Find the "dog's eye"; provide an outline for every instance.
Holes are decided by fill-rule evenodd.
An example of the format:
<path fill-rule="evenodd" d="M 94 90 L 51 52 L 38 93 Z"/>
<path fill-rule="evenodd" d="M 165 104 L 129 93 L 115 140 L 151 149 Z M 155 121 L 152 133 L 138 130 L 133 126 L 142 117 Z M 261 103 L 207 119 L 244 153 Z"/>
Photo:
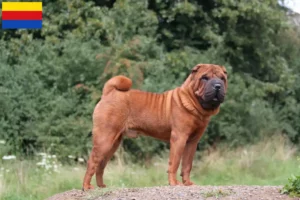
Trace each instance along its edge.
<path fill-rule="evenodd" d="M 201 80 L 206 81 L 209 79 L 207 76 L 203 76 L 202 75 Z"/>
<path fill-rule="evenodd" d="M 226 80 L 225 77 L 222 77 L 221 80 L 224 81 Z"/>

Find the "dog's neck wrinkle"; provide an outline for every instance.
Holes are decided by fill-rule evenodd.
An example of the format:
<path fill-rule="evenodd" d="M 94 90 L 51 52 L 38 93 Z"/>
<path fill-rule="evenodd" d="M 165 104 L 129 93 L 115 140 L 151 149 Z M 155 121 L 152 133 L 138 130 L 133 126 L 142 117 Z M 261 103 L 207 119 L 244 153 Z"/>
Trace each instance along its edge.
<path fill-rule="evenodd" d="M 180 101 L 184 108 L 185 108 L 194 115 L 195 115 L 201 119 L 202 120 L 206 118 L 209 119 L 210 117 L 209 113 L 208 113 L 202 109 L 201 108 L 199 104 L 198 105 L 197 100 L 194 94 L 191 94 L 191 91 L 184 87 L 180 87 L 182 88 L 179 88 L 179 92 L 184 95 L 179 95 Z"/>
<path fill-rule="evenodd" d="M 210 116 L 214 115 L 218 113 L 218 111 L 214 110 L 215 111 L 210 111 L 204 110 L 198 102 L 197 98 L 196 98 L 194 90 L 197 89 L 195 84 L 193 84 L 193 74 L 191 74 L 181 86 L 182 87 L 180 87 L 183 92 L 187 94 L 189 103 L 185 103 L 189 105 L 184 107 L 189 110 L 189 111 L 198 116 L 200 114 L 201 117 L 210 118 Z M 190 109 L 191 105 L 193 105 L 192 108 L 191 107 Z M 203 87 L 202 89 L 204 89 Z M 192 88 L 194 89 L 191 89 Z M 187 108 L 188 107 L 190 108 Z M 196 112 L 198 113 L 195 113 Z"/>

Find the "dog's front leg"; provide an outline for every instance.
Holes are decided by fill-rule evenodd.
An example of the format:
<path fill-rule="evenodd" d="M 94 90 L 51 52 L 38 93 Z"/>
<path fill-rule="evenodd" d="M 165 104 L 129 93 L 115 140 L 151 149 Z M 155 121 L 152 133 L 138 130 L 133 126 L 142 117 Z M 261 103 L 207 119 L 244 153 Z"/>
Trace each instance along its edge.
<path fill-rule="evenodd" d="M 193 159 L 197 146 L 198 141 L 191 141 L 187 143 L 185 148 L 184 151 L 182 159 L 182 169 L 181 171 L 182 181 L 185 186 L 194 185 L 194 183 L 190 181 L 190 172 L 192 168 Z"/>
<path fill-rule="evenodd" d="M 200 128 L 197 132 L 196 130 L 196 134 L 193 138 L 189 138 L 187 142 L 183 153 L 182 160 L 182 167 L 181 171 L 182 181 L 185 186 L 194 185 L 194 184 L 190 179 L 190 173 L 192 168 L 193 160 L 197 147 L 197 145 L 205 129 L 204 128 Z"/>
<path fill-rule="evenodd" d="M 182 185 L 176 178 L 176 174 L 179 166 L 186 143 L 188 137 L 186 136 L 188 135 L 181 134 L 175 131 L 172 131 L 170 141 L 170 149 L 169 162 L 168 175 L 169 185 L 173 186 L 178 185 Z"/>
<path fill-rule="evenodd" d="M 190 173 L 192 168 L 193 158 L 196 151 L 197 147 L 198 140 L 192 140 L 194 141 L 189 141 L 186 145 L 186 147 L 185 147 L 182 159 L 182 169 L 181 171 L 182 181 L 185 186 L 194 185 L 194 184 L 190 179 Z"/>

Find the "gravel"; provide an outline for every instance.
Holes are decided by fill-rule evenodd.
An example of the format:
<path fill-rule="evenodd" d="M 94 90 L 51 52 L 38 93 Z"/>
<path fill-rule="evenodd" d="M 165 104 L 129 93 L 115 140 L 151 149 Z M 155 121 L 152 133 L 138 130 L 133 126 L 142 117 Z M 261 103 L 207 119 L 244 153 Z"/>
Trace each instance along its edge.
<path fill-rule="evenodd" d="M 188 186 L 190 187 L 182 186 L 174 186 L 176 187 L 166 186 L 154 187 L 138 188 L 116 189 L 111 191 L 98 189 L 94 191 L 88 192 L 84 192 L 80 190 L 72 190 L 52 196 L 47 200 L 141 200 L 209 200 L 213 200 L 217 199 L 226 200 L 300 200 L 300 198 L 293 198 L 286 195 L 280 194 L 281 186 L 240 186 L 236 185 L 234 186 Z"/>

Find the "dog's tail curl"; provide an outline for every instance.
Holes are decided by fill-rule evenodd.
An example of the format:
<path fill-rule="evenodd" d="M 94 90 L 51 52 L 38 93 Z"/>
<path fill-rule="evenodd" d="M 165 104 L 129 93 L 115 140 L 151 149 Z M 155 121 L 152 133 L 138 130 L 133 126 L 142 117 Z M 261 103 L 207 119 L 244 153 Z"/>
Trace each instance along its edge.
<path fill-rule="evenodd" d="M 103 90 L 103 95 L 108 95 L 111 91 L 116 90 L 123 91 L 127 91 L 131 88 L 132 84 L 132 80 L 126 77 L 121 75 L 118 76 L 116 76 L 108 80 L 105 84 Z"/>

